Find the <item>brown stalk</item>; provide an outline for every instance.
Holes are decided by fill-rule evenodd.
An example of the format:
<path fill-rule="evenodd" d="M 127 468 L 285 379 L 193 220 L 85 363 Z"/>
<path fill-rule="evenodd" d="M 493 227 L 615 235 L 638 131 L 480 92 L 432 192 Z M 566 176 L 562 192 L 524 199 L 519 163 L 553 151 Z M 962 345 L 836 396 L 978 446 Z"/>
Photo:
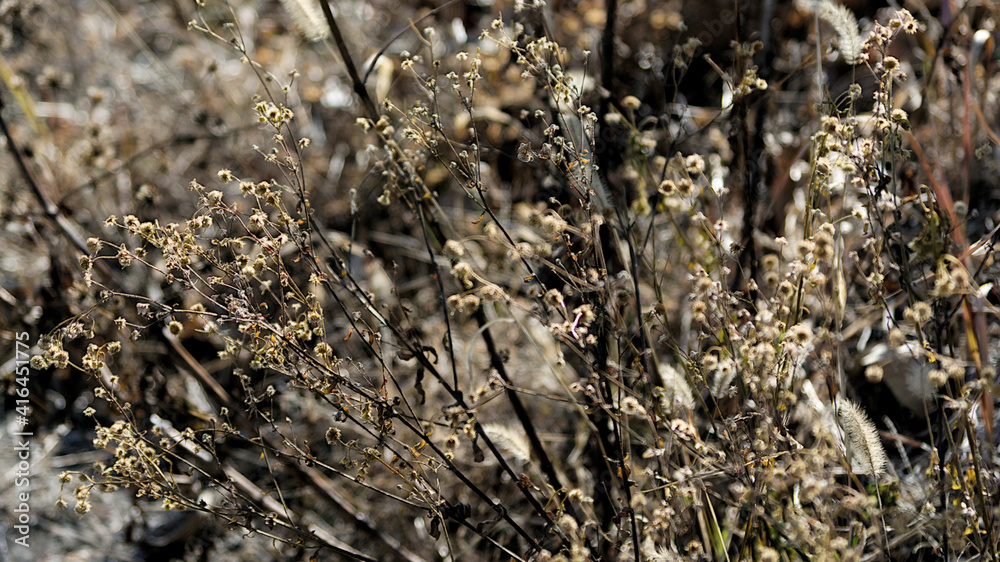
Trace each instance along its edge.
<path fill-rule="evenodd" d="M 331 31 L 334 42 L 343 61 L 352 83 L 353 90 L 359 97 L 369 118 L 374 121 L 378 119 L 379 112 L 358 73 L 357 68 L 331 10 L 328 0 L 320 1 L 320 3 L 324 16 Z"/>
<path fill-rule="evenodd" d="M 35 198 L 42 207 L 45 216 L 55 223 L 65 238 L 71 242 L 77 249 L 86 254 L 90 253 L 84 241 L 72 224 L 55 204 L 51 200 L 43 190 L 31 171 L 27 166 L 26 160 L 20 147 L 14 138 L 2 113 L 6 107 L 0 95 L 0 127 L 7 142 L 8 147 L 17 164 L 20 171 L 27 182 Z M 105 268 L 104 273 L 111 273 Z"/>

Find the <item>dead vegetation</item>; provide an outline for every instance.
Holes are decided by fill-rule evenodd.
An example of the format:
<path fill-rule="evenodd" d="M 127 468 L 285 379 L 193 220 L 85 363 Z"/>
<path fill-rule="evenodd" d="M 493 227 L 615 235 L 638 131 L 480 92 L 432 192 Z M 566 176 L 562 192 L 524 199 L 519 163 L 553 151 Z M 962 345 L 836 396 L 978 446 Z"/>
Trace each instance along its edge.
<path fill-rule="evenodd" d="M 30 553 L 60 556 L 115 544 L 114 557 L 252 558 L 396 560 L 878 560 L 997 559 L 996 302 L 997 171 L 995 6 L 812 2 L 482 1 L 403 6 L 392 2 L 143 2 L 82 0 L 63 7 L 39 1 L 0 4 L 4 128 L 2 326 L 5 334 L 32 334 L 31 422 L 36 431 L 36 532 L 54 538 Z M 4 385 L 13 398 L 19 385 L 13 372 Z"/>

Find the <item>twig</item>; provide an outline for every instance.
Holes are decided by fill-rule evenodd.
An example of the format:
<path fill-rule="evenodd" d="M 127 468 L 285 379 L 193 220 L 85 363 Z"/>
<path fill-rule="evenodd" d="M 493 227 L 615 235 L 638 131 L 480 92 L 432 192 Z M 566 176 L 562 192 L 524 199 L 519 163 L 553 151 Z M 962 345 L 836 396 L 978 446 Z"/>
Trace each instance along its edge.
<path fill-rule="evenodd" d="M 225 475 L 233 485 L 255 502 L 275 513 L 284 511 L 283 506 L 269 494 L 265 493 L 255 484 L 231 465 L 224 465 L 223 470 Z M 315 538 L 321 541 L 325 547 L 342 556 L 366 562 L 377 562 L 377 559 L 369 557 L 336 538 L 331 532 L 316 524 L 306 524 L 300 521 L 293 524 L 296 528 L 308 529 Z"/>
<path fill-rule="evenodd" d="M 54 221 L 64 235 L 77 249 L 86 254 L 90 254 L 85 242 L 70 222 L 44 192 L 32 173 L 27 166 L 23 153 L 14 138 L 3 115 L 5 107 L 2 96 L 0 96 L 0 127 L 7 141 L 8 147 L 16 162 L 18 167 L 32 191 L 37 201 L 41 204 L 45 216 Z"/>
<path fill-rule="evenodd" d="M 323 13 L 328 25 L 331 30 L 332 36 L 351 80 L 353 89 L 360 98 L 370 119 L 377 120 L 379 114 L 378 110 L 359 75 L 357 69 L 329 5 L 329 0 L 324 0 L 320 2 Z"/>

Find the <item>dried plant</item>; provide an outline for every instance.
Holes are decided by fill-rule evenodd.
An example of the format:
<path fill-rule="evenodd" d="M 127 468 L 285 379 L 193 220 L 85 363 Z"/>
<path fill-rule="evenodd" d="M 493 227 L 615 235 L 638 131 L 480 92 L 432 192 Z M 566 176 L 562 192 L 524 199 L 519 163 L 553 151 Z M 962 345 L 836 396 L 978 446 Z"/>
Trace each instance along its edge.
<path fill-rule="evenodd" d="M 881 476 L 884 472 L 888 460 L 875 426 L 864 412 L 855 404 L 848 399 L 839 406 L 838 412 L 841 425 L 845 433 L 851 458 L 857 465 L 860 472 L 875 477 Z"/>
<path fill-rule="evenodd" d="M 71 216 L 33 171 L 44 161 L 25 157 L 32 89 L 14 90 L 25 126 L 3 131 L 31 200 L 10 207 L 41 206 L 35 223 L 74 242 L 79 272 L 52 277 L 67 280 L 57 312 L 46 309 L 31 367 L 61 390 L 72 379 L 77 397 L 66 406 L 101 460 L 59 470 L 59 504 L 91 518 L 101 493 L 130 494 L 141 511 L 196 512 L 248 538 L 261 537 L 269 556 L 389 560 L 996 559 L 995 374 L 995 209 L 973 197 L 972 156 L 993 162 L 991 58 L 943 72 L 932 44 L 964 49 L 946 25 L 991 27 L 1000 13 L 978 4 L 947 25 L 921 12 L 874 10 L 863 33 L 853 12 L 833 1 L 745 5 L 738 18 L 692 30 L 701 7 L 650 4 L 643 19 L 614 2 L 574 12 L 541 2 L 498 2 L 490 15 L 456 2 L 376 27 L 383 4 L 288 0 L 281 11 L 259 3 L 198 2 L 185 16 L 192 57 L 180 71 L 163 62 L 159 107 L 199 103 L 193 148 L 154 148 L 158 164 L 144 163 L 128 134 L 97 126 L 84 147 L 55 151 L 59 137 L 40 132 L 27 153 L 67 159 L 54 169 L 93 179 L 93 207 Z M 99 176 L 114 161 L 141 185 L 124 198 Z M 819 18 L 834 28 L 844 66 L 828 64 Z M 803 27 L 771 35 L 778 17 Z M 964 116 L 941 124 L 939 116 L 961 107 Z M 66 245 L 51 243 L 51 255 L 66 259 Z M 0 18 L 20 22 L 14 9 L 0 8 Z M 92 101 L 108 120 L 117 112 Z M 966 88 L 960 105 L 951 88 Z"/>

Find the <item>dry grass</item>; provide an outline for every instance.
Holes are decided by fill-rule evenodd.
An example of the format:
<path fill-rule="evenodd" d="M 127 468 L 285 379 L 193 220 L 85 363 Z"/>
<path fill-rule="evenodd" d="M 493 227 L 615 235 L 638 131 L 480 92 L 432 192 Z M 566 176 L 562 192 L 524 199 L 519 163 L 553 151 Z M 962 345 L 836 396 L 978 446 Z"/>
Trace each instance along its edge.
<path fill-rule="evenodd" d="M 456 3 L 422 11 L 383 1 L 338 3 L 335 10 L 308 2 L 172 3 L 78 2 L 57 11 L 42 0 L 0 7 L 6 162 L 4 168 L 3 329 L 32 334 L 32 424 L 49 442 L 39 465 L 36 511 L 65 528 L 83 529 L 100 513 L 125 513 L 77 541 L 50 541 L 47 552 L 59 556 L 114 539 L 123 559 L 182 550 L 187 558 L 250 557 L 386 560 L 996 559 L 996 294 L 993 238 L 997 229 L 994 43 L 995 10 L 974 2 L 951 14 L 841 6 L 833 2 L 766 2 L 737 14 L 728 2 L 684 7 L 588 2 L 498 2 L 483 10 Z"/>

